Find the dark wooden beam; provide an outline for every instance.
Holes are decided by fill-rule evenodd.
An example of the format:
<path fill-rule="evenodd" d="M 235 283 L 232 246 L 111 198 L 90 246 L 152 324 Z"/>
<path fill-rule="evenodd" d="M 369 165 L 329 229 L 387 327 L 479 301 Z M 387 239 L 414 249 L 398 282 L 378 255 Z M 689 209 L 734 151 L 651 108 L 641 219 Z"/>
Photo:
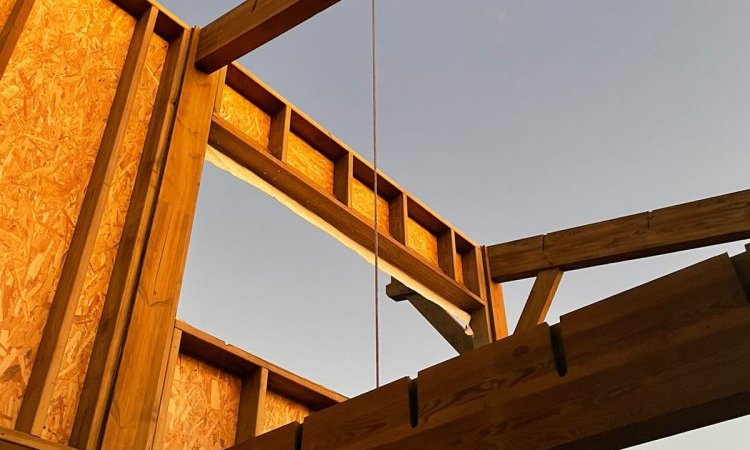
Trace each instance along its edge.
<path fill-rule="evenodd" d="M 244 55 L 286 32 L 340 1 L 338 0 L 248 0 L 206 26 L 201 34 L 196 61 L 197 66 L 206 72 L 211 73 L 229 64 Z"/>
<path fill-rule="evenodd" d="M 491 274 L 494 281 L 503 282 L 535 276 L 540 271 L 556 267 L 566 271 L 667 253 L 750 238 L 750 190 L 738 192 L 565 230 L 488 247 Z"/>
<path fill-rule="evenodd" d="M 297 448 L 304 450 L 404 449 L 461 450 L 488 448 L 523 450 L 616 450 L 741 416 L 750 413 L 750 302 L 743 288 L 740 272 L 750 269 L 747 258 L 721 255 L 563 316 L 560 324 L 550 327 L 545 323 L 420 372 L 417 380 L 400 380 L 306 418 Z M 237 448 L 259 449 L 250 442 Z"/>

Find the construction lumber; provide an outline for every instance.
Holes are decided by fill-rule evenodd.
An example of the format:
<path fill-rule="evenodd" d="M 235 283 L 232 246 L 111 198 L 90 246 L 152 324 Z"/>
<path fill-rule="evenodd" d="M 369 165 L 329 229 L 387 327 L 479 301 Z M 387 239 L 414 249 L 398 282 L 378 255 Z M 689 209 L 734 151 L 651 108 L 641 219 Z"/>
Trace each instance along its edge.
<path fill-rule="evenodd" d="M 73 450 L 72 448 L 64 445 L 53 443 L 32 435 L 17 431 L 0 427 L 0 449 L 5 450 L 27 450 L 31 449 L 40 450 Z"/>
<path fill-rule="evenodd" d="M 228 450 L 300 450 L 299 444 L 301 441 L 301 433 L 302 429 L 299 422 L 294 422 L 264 434 L 254 439 L 241 442 L 233 446 Z"/>
<path fill-rule="evenodd" d="M 138 274 L 141 266 L 141 256 L 147 239 L 167 147 L 169 134 L 172 128 L 189 41 L 189 32 L 184 31 L 181 35 L 170 42 L 145 142 L 119 244 L 97 331 L 72 430 L 70 442 L 74 447 L 90 449 L 95 447 L 100 435 L 102 423 L 114 380 L 130 312 Z"/>
<path fill-rule="evenodd" d="M 247 0 L 216 20 L 205 26 L 201 35 L 196 63 L 201 70 L 211 73 L 231 63 L 242 56 L 295 27 L 338 2 L 338 0 Z"/>
<path fill-rule="evenodd" d="M 750 190 L 738 192 L 565 230 L 490 246 L 488 248 L 492 278 L 499 283 L 535 276 L 540 271 L 556 267 L 566 271 L 667 253 L 750 238 Z"/>
<path fill-rule="evenodd" d="M 16 429 L 37 435 L 41 433 L 62 359 L 77 303 L 79 298 L 108 198 L 112 181 L 116 171 L 120 152 L 145 62 L 157 15 L 156 8 L 149 8 L 138 21 L 131 42 L 106 125 L 72 238 L 63 265 L 60 277 L 18 416 Z"/>
<path fill-rule="evenodd" d="M 740 273 L 750 271 L 747 253 L 736 257 L 718 256 L 566 315 L 554 326 L 540 325 L 420 372 L 416 381 L 402 380 L 308 417 L 303 425 L 301 449 L 429 449 L 436 450 L 486 448 L 516 450 L 572 449 L 613 450 L 647 442 L 750 413 L 750 302 Z"/>
<path fill-rule="evenodd" d="M 474 339 L 469 326 L 465 326 L 461 324 L 441 307 L 423 297 L 418 293 L 410 289 L 398 280 L 392 278 L 390 283 L 386 287 L 386 294 L 392 299 L 396 301 L 409 301 L 412 305 L 452 347 L 457 353 L 462 354 L 474 348 Z"/>
<path fill-rule="evenodd" d="M 227 68 L 226 82 L 221 110 L 214 113 L 209 142 L 216 151 L 209 151 L 209 160 L 268 193 L 300 215 L 336 238 L 371 262 L 374 257 L 374 201 L 378 201 L 380 267 L 450 313 L 468 322 L 472 313 L 485 307 L 483 269 L 479 247 L 385 176 L 378 172 L 378 194 L 373 192 L 374 171 L 370 164 L 280 96 L 239 66 L 232 65 Z M 248 115 L 255 117 L 250 121 L 240 119 Z M 240 117 L 235 111 L 245 111 Z"/>
<path fill-rule="evenodd" d="M 9 62 L 12 54 L 15 49 L 22 31 L 23 31 L 32 8 L 36 0 L 17 0 L 14 5 L 5 23 L 0 28 L 0 77 L 1 79 Z"/>
<path fill-rule="evenodd" d="M 218 86 L 219 77 L 207 75 L 193 68 L 197 43 L 198 30 L 194 30 L 187 65 L 161 184 L 141 270 L 134 303 L 109 411 L 106 417 L 102 443 L 103 448 L 147 448 L 151 446 L 156 423 L 156 414 L 163 384 L 179 295 L 202 170 L 210 121 L 210 116 Z"/>
<path fill-rule="evenodd" d="M 515 332 L 522 332 L 531 329 L 544 322 L 562 277 L 563 273 L 559 268 L 554 268 L 541 271 L 537 276 L 516 327 Z"/>

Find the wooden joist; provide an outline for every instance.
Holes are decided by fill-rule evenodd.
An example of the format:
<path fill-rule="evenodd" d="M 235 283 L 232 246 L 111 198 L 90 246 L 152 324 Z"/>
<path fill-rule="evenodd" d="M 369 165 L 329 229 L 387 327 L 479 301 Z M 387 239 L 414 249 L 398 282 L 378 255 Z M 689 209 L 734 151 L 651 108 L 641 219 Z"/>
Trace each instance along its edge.
<path fill-rule="evenodd" d="M 540 271 L 556 267 L 566 271 L 678 251 L 750 238 L 750 189 L 725 195 L 633 215 L 506 243 L 489 246 L 488 251 L 492 278 L 499 283 L 535 276 Z"/>
<path fill-rule="evenodd" d="M 340 0 L 247 0 L 216 20 L 204 27 L 199 44 L 196 64 L 204 71 L 211 73 L 229 64 L 242 56 L 295 27 L 338 2 Z"/>
<path fill-rule="evenodd" d="M 750 301 L 746 293 L 750 261 L 746 253 L 731 259 L 724 254 L 561 317 L 561 323 L 552 327 L 543 324 L 420 372 L 417 381 L 401 380 L 311 416 L 302 424 L 301 442 L 289 438 L 270 448 L 311 450 L 416 449 L 446 450 L 487 448 L 522 450 L 566 449 L 604 450 L 628 447 L 750 413 Z M 249 442 L 236 448 L 245 449 L 263 448 Z"/>

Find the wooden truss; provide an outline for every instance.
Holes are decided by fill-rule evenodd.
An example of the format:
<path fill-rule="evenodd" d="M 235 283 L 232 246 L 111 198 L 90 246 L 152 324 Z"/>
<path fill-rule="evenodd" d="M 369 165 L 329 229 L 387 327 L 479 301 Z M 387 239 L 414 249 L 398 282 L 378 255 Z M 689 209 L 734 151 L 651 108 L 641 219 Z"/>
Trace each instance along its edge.
<path fill-rule="evenodd" d="M 380 171 L 234 60 L 335 4 L 335 0 L 248 0 L 204 28 L 191 28 L 151 0 L 89 0 L 100 20 L 125 17 L 135 23 L 121 37 L 95 36 L 99 41 L 120 39 L 125 51 L 96 147 L 88 154 L 94 161 L 89 173 L 76 174 L 86 181 L 65 188 L 80 193 L 80 206 L 55 234 L 70 238 L 57 246 L 59 263 L 38 344 L 18 353 L 29 355 L 14 373 L 30 372 L 17 409 L 8 414 L 14 430 L 0 426 L 0 448 L 70 449 L 152 449 L 164 445 L 165 417 L 181 357 L 196 359 L 240 383 L 236 422 L 227 432 L 242 449 L 486 448 L 613 448 L 642 442 L 747 413 L 750 318 L 747 301 L 750 270 L 747 254 L 713 259 L 563 317 L 560 324 L 549 327 L 543 322 L 564 271 L 750 237 L 750 190 L 489 247 L 481 247 Z M 402 380 L 349 401 L 175 320 L 203 164 L 206 159 L 263 190 L 370 261 L 374 256 L 374 234 L 378 232 L 381 267 L 393 276 L 387 295 L 410 302 L 462 356 L 421 372 L 417 380 Z M 91 354 L 82 373 L 67 446 L 44 438 L 56 382 L 60 378 L 86 276 L 107 220 L 131 121 L 143 121 L 133 184 L 123 199 L 125 213 L 109 278 L 97 296 L 100 308 Z M 26 33 L 43 33 L 44 27 L 29 26 L 47 4 L 30 0 L 0 0 L 8 12 L 0 36 L 0 77 L 20 71 L 12 56 Z M 294 423 L 259 437 L 266 395 L 284 396 L 305 408 L 304 427 Z M 500 282 L 537 276 L 515 335 L 509 338 Z M 165 49 L 152 103 L 139 110 L 136 105 L 152 47 L 163 43 Z M 35 255 L 20 265 L 40 269 Z M 378 230 L 374 226 L 374 202 L 378 202 Z M 86 159 L 76 152 L 67 159 Z"/>

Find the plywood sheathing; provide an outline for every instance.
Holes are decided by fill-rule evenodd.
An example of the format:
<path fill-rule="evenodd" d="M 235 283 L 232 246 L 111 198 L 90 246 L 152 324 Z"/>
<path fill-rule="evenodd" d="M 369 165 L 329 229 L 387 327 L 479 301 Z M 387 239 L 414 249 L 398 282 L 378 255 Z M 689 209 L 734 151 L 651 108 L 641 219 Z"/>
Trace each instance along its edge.
<path fill-rule="evenodd" d="M 318 151 L 303 139 L 294 133 L 290 133 L 288 146 L 286 163 L 311 180 L 324 192 L 333 195 L 334 173 L 334 163 L 327 157 Z"/>
<path fill-rule="evenodd" d="M 374 191 L 357 179 L 353 178 L 351 186 L 352 191 L 351 194 L 352 208 L 363 216 L 367 220 L 373 224 L 374 210 Z M 377 198 L 378 208 L 378 230 L 384 234 L 390 234 L 389 227 L 389 203 L 382 197 L 379 194 Z"/>
<path fill-rule="evenodd" d="M 169 450 L 193 449 L 218 450 L 226 448 L 234 444 L 234 440 L 241 389 L 241 379 L 212 366 L 186 355 L 180 355 L 175 369 L 169 402 L 164 444 L 162 448 Z"/>
<path fill-rule="evenodd" d="M 271 116 L 249 101 L 229 86 L 224 86 L 222 93 L 220 116 L 228 121 L 266 148 L 268 148 L 271 123 Z"/>
<path fill-rule="evenodd" d="M 310 409 L 303 405 L 273 391 L 268 390 L 266 396 L 263 431 L 263 433 L 273 430 L 293 422 L 298 422 L 302 423 L 305 417 L 309 416 L 311 413 Z"/>
<path fill-rule="evenodd" d="M 57 282 L 65 253 L 71 237 L 136 21 L 108 0 L 37 0 L 0 84 L 0 192 L 0 284 L 0 426 L 10 427 L 14 425 Z"/>
<path fill-rule="evenodd" d="M 438 252 L 438 242 L 436 236 L 416 221 L 409 216 L 406 225 L 406 246 L 414 250 L 420 255 L 432 263 L 437 266 L 439 261 Z"/>
<path fill-rule="evenodd" d="M 0 30 L 4 26 L 16 1 L 17 0 L 0 0 Z"/>
<path fill-rule="evenodd" d="M 134 108 L 129 121 L 114 180 L 110 191 L 79 301 L 76 309 L 74 321 L 66 346 L 63 360 L 51 401 L 43 432 L 42 437 L 53 442 L 68 444 L 79 397 L 85 377 L 102 309 L 117 251 L 150 118 L 168 46 L 167 42 L 155 35 L 149 47 L 143 74 L 136 93 Z"/>

